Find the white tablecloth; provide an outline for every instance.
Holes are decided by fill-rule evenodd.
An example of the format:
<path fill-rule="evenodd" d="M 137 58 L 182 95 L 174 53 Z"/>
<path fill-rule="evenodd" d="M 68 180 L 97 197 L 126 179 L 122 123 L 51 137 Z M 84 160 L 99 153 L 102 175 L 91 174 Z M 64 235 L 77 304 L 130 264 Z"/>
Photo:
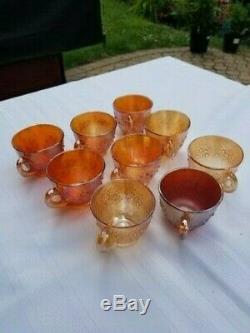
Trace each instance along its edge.
<path fill-rule="evenodd" d="M 199 332 L 250 333 L 250 166 L 250 88 L 220 76 L 174 59 L 167 57 L 124 69 L 5 101 L 0 103 L 0 164 L 1 186 L 0 215 L 0 333 L 27 333 L 144 332 Z M 43 201 L 44 192 L 52 185 L 46 178 L 24 179 L 15 170 L 16 155 L 10 144 L 11 138 L 16 131 L 33 123 L 54 123 L 64 129 L 66 148 L 71 148 L 74 140 L 69 125 L 71 118 L 82 111 L 98 109 L 112 113 L 112 102 L 115 97 L 127 93 L 139 93 L 147 95 L 154 100 L 154 110 L 168 108 L 181 110 L 190 116 L 192 123 L 189 135 L 177 158 L 164 165 L 150 185 L 157 197 L 157 207 L 150 226 L 144 238 L 135 246 L 108 253 L 97 252 L 95 245 L 95 222 L 88 209 L 57 210 L 48 208 Z M 204 226 L 190 233 L 186 239 L 180 240 L 164 221 L 158 202 L 157 184 L 163 173 L 171 168 L 186 165 L 186 148 L 191 139 L 204 134 L 219 134 L 230 137 L 238 142 L 245 151 L 245 159 L 238 172 L 239 186 L 235 193 L 226 195 L 215 216 Z M 137 312 L 124 311 L 118 312 L 101 310 L 100 301 L 104 298 L 112 299 L 114 294 L 123 294 L 128 298 L 152 298 L 147 314 L 142 316 Z M 106 161 L 105 181 L 109 178 L 112 163 L 108 155 Z"/>

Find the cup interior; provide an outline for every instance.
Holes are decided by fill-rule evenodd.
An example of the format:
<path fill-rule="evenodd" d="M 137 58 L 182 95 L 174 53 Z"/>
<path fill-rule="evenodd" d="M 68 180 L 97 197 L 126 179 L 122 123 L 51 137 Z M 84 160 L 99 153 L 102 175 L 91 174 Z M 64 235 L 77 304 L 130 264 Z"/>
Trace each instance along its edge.
<path fill-rule="evenodd" d="M 154 211 L 155 205 L 155 199 L 153 193 L 145 186 L 141 183 L 133 180 L 123 179 L 125 180 L 114 180 L 98 188 L 94 194 L 91 201 L 91 209 L 93 214 L 96 218 L 98 220 L 104 224 L 112 227 L 121 228 L 126 228 L 135 226 L 147 221 Z"/>
<path fill-rule="evenodd" d="M 150 110 L 152 107 L 153 103 L 148 97 L 141 95 L 127 95 L 116 98 L 113 103 L 113 106 L 116 111 L 124 113 L 129 112 L 140 112 Z"/>
<path fill-rule="evenodd" d="M 178 169 L 171 172 L 164 176 L 160 183 L 160 193 L 163 199 L 168 203 L 178 209 L 189 212 L 197 212 L 207 210 L 215 206 L 219 203 L 222 198 L 222 191 L 220 186 L 216 180 L 213 177 L 206 173 L 198 170 L 192 169 Z"/>
<path fill-rule="evenodd" d="M 93 111 L 95 112 L 89 112 L 78 115 L 72 119 L 71 123 L 71 127 L 73 131 L 77 134 L 87 136 L 101 136 L 109 133 L 109 132 L 114 130 L 116 126 L 116 122 L 113 116 L 110 115 L 106 113 L 97 111 Z"/>
<path fill-rule="evenodd" d="M 190 126 L 190 121 L 189 117 L 185 114 L 181 112 L 169 110 L 162 110 L 151 114 L 146 120 L 145 125 L 145 129 L 148 131 L 158 135 L 165 136 L 170 136 L 182 133 L 187 131 Z"/>
<path fill-rule="evenodd" d="M 50 180 L 55 183 L 67 186 L 68 185 L 75 185 L 87 183 L 91 181 L 100 175 L 101 175 L 105 167 L 105 163 L 103 159 L 99 154 L 92 151 L 86 148 L 82 149 L 67 151 L 59 154 L 54 157 L 49 163 L 47 169 L 47 175 Z"/>
<path fill-rule="evenodd" d="M 210 136 L 206 136 L 200 137 L 192 141 L 188 148 L 189 156 L 193 161 L 205 167 L 213 169 L 227 169 L 236 167 L 240 164 L 243 159 L 243 151 L 241 147 L 236 143 L 230 139 L 223 137 L 222 136 Z"/>
<path fill-rule="evenodd" d="M 31 153 L 35 153 L 53 147 L 62 141 L 64 135 L 62 130 L 54 125 L 46 124 L 39 124 L 24 129 L 15 134 L 12 140 L 12 145 L 16 150 L 27 154 Z"/>
<path fill-rule="evenodd" d="M 146 135 L 136 134 L 132 135 L 125 136 L 115 142 L 111 148 L 112 156 L 114 160 L 123 165 L 138 166 L 146 164 L 151 163 L 159 159 L 162 154 L 162 146 L 158 140 Z"/>

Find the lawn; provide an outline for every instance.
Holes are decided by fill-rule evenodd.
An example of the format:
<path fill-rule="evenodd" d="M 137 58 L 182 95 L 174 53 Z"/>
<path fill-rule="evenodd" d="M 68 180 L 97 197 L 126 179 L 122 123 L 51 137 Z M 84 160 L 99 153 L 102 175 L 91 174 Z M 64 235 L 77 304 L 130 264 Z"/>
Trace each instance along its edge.
<path fill-rule="evenodd" d="M 106 57 L 124 53 L 131 52 L 142 49 L 146 49 L 162 47 L 184 46 L 188 44 L 188 33 L 174 29 L 165 25 L 155 24 L 141 17 L 137 16 L 131 12 L 128 5 L 120 0 L 102 0 L 103 14 L 103 26 L 106 37 L 106 45 L 98 45 L 79 49 L 67 52 L 64 55 L 65 69 Z"/>
<path fill-rule="evenodd" d="M 104 31 L 106 35 L 106 45 L 96 45 L 91 47 L 87 47 L 71 51 L 64 53 L 64 61 L 66 69 L 74 67 L 78 65 L 86 63 L 106 57 L 124 53 L 132 52 L 137 50 L 148 49 L 163 47 L 170 47 L 187 46 L 189 41 L 189 33 L 185 31 L 175 29 L 171 27 L 161 24 L 155 24 L 144 18 L 136 15 L 132 13 L 128 5 L 120 0 L 102 0 L 103 23 Z M 217 46 L 221 43 L 218 38 L 213 38 L 211 42 L 212 46 Z"/>

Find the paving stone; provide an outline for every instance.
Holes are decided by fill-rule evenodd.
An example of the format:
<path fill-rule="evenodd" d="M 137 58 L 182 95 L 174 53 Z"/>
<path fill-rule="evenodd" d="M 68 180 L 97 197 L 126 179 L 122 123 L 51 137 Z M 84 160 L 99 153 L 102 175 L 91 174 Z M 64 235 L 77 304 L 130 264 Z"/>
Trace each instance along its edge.
<path fill-rule="evenodd" d="M 215 69 L 223 72 L 226 70 L 226 66 L 222 64 L 215 64 L 214 67 Z"/>
<path fill-rule="evenodd" d="M 162 48 L 147 50 L 140 50 L 133 53 L 125 54 L 107 58 L 71 69 L 66 71 L 66 77 L 68 81 L 77 80 L 86 77 L 92 76 L 111 71 L 115 69 L 126 67 L 134 64 L 143 62 L 169 55 L 195 65 L 212 71 L 241 82 L 244 84 L 250 84 L 250 53 L 245 50 L 241 51 L 234 55 L 225 53 L 217 49 L 210 49 L 207 53 L 202 55 L 190 53 L 189 48 L 185 47 L 181 47 L 179 48 Z"/>
<path fill-rule="evenodd" d="M 237 65 L 237 69 L 242 72 L 250 72 L 250 66 L 245 63 L 242 63 Z"/>
<path fill-rule="evenodd" d="M 249 76 L 245 75 L 242 75 L 242 74 L 238 77 L 243 81 L 250 81 L 250 80 Z"/>

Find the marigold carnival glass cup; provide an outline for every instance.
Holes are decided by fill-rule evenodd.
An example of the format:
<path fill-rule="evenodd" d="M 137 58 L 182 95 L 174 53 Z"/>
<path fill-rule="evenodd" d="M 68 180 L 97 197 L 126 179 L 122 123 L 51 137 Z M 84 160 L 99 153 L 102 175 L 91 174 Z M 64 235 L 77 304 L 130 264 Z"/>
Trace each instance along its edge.
<path fill-rule="evenodd" d="M 111 152 L 115 167 L 111 175 L 111 179 L 122 178 L 129 178 L 140 181 L 144 183 L 148 183 L 157 171 L 160 165 L 160 161 L 162 154 L 162 147 L 159 141 L 153 138 L 143 134 L 132 134 L 123 137 L 114 142 L 111 148 Z"/>
<path fill-rule="evenodd" d="M 188 116 L 182 112 L 170 110 L 161 110 L 151 114 L 146 120 L 145 125 L 145 130 L 146 134 L 159 140 L 164 148 L 164 154 L 168 157 L 174 157 L 184 142 L 186 138 L 191 122 Z"/>
<path fill-rule="evenodd" d="M 160 203 L 167 220 L 169 222 L 175 227 L 180 235 L 183 236 L 193 229 L 202 225 L 207 222 L 210 217 L 214 215 L 216 209 L 223 199 L 223 192 L 219 184 L 215 179 L 215 178 L 205 172 L 196 169 L 182 168 L 170 172 L 163 177 L 159 185 Z"/>
<path fill-rule="evenodd" d="M 16 164 L 18 170 L 21 175 L 25 177 L 37 175 L 42 174 L 45 170 L 50 159 L 62 151 L 63 151 L 64 147 L 63 141 L 64 139 L 64 134 L 62 130 L 58 127 L 50 124 L 37 124 L 23 129 L 15 134 L 12 139 L 12 147 L 16 150 L 19 157 Z"/>
<path fill-rule="evenodd" d="M 88 147 L 104 156 L 114 139 L 116 127 L 117 123 L 113 116 L 103 112 L 98 111 L 94 111 L 80 114 L 74 117 L 71 122 L 70 125 L 73 132 L 76 140 L 74 148 L 79 148 Z"/>
<path fill-rule="evenodd" d="M 111 181 L 100 187 L 96 190 L 91 200 L 90 208 L 97 222 L 98 229 L 97 244 L 101 249 L 106 250 L 116 246 L 123 247 L 133 245 L 145 232 L 149 224 L 155 208 L 155 198 L 151 190 L 141 183 L 130 179 L 120 179 Z"/>
<path fill-rule="evenodd" d="M 47 177 L 56 185 L 52 189 L 48 190 L 45 196 L 45 201 L 48 206 L 55 208 L 70 205 L 88 204 L 93 193 L 98 186 L 101 185 L 105 166 L 105 163 L 101 155 L 87 148 L 83 149 L 71 150 L 63 152 L 54 157 L 49 163 L 47 169 Z"/>
<path fill-rule="evenodd" d="M 237 187 L 238 182 L 237 178 L 235 174 L 244 157 L 243 149 L 235 142 L 230 139 L 225 137 L 212 135 L 208 135 L 197 138 L 191 142 L 188 148 L 188 158 L 189 166 L 193 168 L 198 169 L 205 171 L 215 177 L 216 180 L 221 184 L 223 191 L 229 193 L 235 191 Z"/>
<path fill-rule="evenodd" d="M 115 99 L 113 103 L 114 114 L 120 128 L 123 133 L 124 134 L 143 133 L 145 120 L 149 115 L 151 111 L 153 104 L 152 100 L 145 96 L 141 95 L 135 95 L 127 95 L 121 96 Z"/>

